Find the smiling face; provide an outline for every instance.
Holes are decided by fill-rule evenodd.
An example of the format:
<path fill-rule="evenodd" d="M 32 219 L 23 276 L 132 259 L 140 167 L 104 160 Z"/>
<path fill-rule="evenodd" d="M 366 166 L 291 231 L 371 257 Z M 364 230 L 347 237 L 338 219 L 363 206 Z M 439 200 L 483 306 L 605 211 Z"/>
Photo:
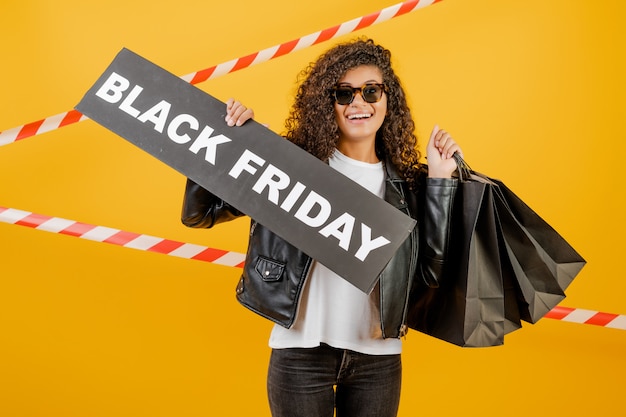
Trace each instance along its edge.
<path fill-rule="evenodd" d="M 377 130 L 382 126 L 387 110 L 387 98 L 385 92 L 377 103 L 369 103 L 364 100 L 360 92 L 356 92 L 353 101 L 346 105 L 341 105 L 336 102 L 334 104 L 335 116 L 340 132 L 338 147 L 342 152 L 346 147 L 350 148 L 357 146 L 361 148 L 370 147 L 373 152 Z M 366 84 L 376 83 L 383 84 L 382 73 L 376 66 L 362 65 L 347 71 L 337 84 L 358 88 Z"/>

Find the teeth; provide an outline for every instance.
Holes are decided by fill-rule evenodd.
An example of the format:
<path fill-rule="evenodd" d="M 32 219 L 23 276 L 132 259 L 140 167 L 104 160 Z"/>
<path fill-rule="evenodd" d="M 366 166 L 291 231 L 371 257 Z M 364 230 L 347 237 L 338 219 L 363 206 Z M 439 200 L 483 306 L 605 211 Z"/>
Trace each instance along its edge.
<path fill-rule="evenodd" d="M 367 118 L 371 117 L 371 114 L 352 114 L 348 116 L 349 121 L 350 120 L 357 119 Z"/>

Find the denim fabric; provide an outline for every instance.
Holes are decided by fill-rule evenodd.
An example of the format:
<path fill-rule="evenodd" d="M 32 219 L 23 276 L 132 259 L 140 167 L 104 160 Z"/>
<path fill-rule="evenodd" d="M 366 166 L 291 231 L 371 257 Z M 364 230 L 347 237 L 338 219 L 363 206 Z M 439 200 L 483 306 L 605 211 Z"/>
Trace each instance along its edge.
<path fill-rule="evenodd" d="M 335 408 L 337 417 L 396 417 L 400 398 L 401 378 L 401 355 L 369 355 L 347 350 L 334 348 L 327 345 L 322 345 L 315 348 L 274 349 L 271 355 L 268 374 L 267 385 L 270 407 L 273 417 L 333 417 Z"/>

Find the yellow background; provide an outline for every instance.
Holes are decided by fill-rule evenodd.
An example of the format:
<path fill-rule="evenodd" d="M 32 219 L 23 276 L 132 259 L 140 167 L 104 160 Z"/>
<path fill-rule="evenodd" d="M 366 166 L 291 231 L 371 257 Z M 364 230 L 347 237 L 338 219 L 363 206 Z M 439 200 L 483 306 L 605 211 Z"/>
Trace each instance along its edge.
<path fill-rule="evenodd" d="M 626 314 L 624 269 L 626 117 L 624 3 L 619 0 L 447 0 L 359 32 L 390 48 L 410 98 L 422 143 L 436 122 L 454 134 L 474 169 L 502 179 L 563 235 L 589 262 L 569 289 L 564 306 Z M 269 416 L 264 387 L 268 353 L 267 338 L 271 325 L 238 305 L 234 297 L 238 269 L 123 248 L 0 223 L 0 416 L 122 417 L 127 416 Z M 396 3 L 388 0 L 352 1 L 318 0 L 314 2 L 252 1 L 24 1 L 5 1 L 0 8 L 0 131 L 71 110 L 123 46 L 127 47 L 177 75 L 188 74 L 364 15 Z M 465 350 L 411 331 L 405 343 L 405 371 L 400 416 L 623 416 L 625 411 L 626 331 L 545 319 L 507 336 L 504 347 Z M 74 220 L 244 253 L 248 221 L 244 218 L 211 230 L 189 230 L 179 223 L 184 177 L 90 120 L 0 148 L 0 205 Z M 233 95 L 254 108 L 259 119 L 280 133 L 294 90 L 296 74 L 334 40 L 198 85 L 223 101 Z"/>

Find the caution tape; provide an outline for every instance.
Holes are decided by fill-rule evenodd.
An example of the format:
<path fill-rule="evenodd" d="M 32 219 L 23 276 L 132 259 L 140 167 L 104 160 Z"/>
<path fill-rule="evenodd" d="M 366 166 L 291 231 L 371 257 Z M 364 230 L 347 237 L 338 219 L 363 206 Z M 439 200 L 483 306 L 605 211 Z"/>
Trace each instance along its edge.
<path fill-rule="evenodd" d="M 0 146 L 15 142 L 27 138 L 38 135 L 61 128 L 62 127 L 76 123 L 81 121 L 89 119 L 76 110 L 72 110 L 67 112 L 56 115 L 37 121 L 1 132 L 0 133 Z"/>
<path fill-rule="evenodd" d="M 359 17 L 349 21 L 273 47 L 200 71 L 181 77 L 192 84 L 198 83 L 241 69 L 282 56 L 295 51 L 318 44 L 331 39 L 377 24 L 422 8 L 443 0 L 412 0 L 393 5 L 368 15 Z"/>
<path fill-rule="evenodd" d="M 443 0 L 410 0 L 390 6 L 381 10 L 305 36 L 218 65 L 182 76 L 182 79 L 192 84 L 196 84 L 288 54 L 364 28 L 372 26 L 442 1 Z M 88 118 L 75 110 L 71 110 L 57 115 L 0 132 L 0 146 L 6 145 L 24 139 L 64 127 L 88 119 Z"/>
<path fill-rule="evenodd" d="M 143 234 L 139 234 L 108 227 L 94 225 L 61 218 L 48 216 L 11 208 L 0 207 L 0 222 L 23 226 L 54 233 L 71 236 L 98 242 L 106 243 L 139 250 L 153 252 L 182 258 L 198 260 L 221 265 L 236 267 L 242 267 L 245 259 L 245 254 L 227 251 Z"/>
<path fill-rule="evenodd" d="M 60 218 L 43 215 L 17 209 L 0 207 L 0 222 L 28 227 L 36 229 L 129 248 L 184 258 L 203 261 L 215 264 L 241 268 L 245 260 L 245 254 L 176 241 L 158 237 L 142 234 Z M 626 330 L 626 315 L 613 314 L 575 308 L 556 306 L 543 317 L 563 321 Z"/>
<path fill-rule="evenodd" d="M 547 313 L 544 317 L 569 322 L 583 324 L 587 324 L 616 329 L 626 330 L 626 315 L 621 315 L 596 311 L 557 306 Z"/>

